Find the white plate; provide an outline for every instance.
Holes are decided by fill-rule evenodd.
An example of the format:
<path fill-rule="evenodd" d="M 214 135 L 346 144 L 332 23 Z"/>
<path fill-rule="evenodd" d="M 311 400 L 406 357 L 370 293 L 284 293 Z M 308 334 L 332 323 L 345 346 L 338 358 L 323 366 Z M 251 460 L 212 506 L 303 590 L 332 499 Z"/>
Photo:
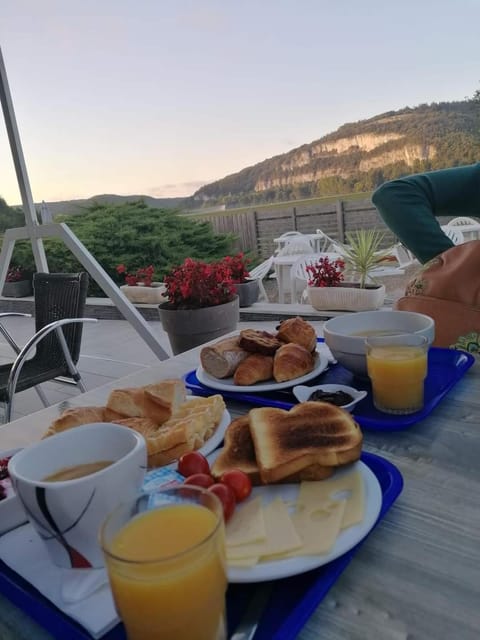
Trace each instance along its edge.
<path fill-rule="evenodd" d="M 198 380 L 204 385 L 217 390 L 242 393 L 249 392 L 259 392 L 279 390 L 292 387 L 296 385 L 302 384 L 316 377 L 328 367 L 328 356 L 323 352 L 317 352 L 316 356 L 317 362 L 315 368 L 308 374 L 283 382 L 261 382 L 254 385 L 236 385 L 233 380 L 233 377 L 221 379 L 216 378 L 208 374 L 201 365 L 197 368 L 196 375 Z"/>
<path fill-rule="evenodd" d="M 321 567 L 342 555 L 351 549 L 367 535 L 376 523 L 381 509 L 382 501 L 382 491 L 377 479 L 369 467 L 360 460 L 347 468 L 337 470 L 331 478 L 359 470 L 364 481 L 365 503 L 365 509 L 363 521 L 340 532 L 335 544 L 328 554 L 312 556 L 302 556 L 261 563 L 249 568 L 228 567 L 228 581 L 234 583 L 241 583 L 258 582 L 279 579 L 303 573 Z M 254 487 L 250 499 L 260 495 L 264 503 L 271 501 L 280 496 L 285 502 L 295 502 L 299 489 L 299 484 L 282 484 L 259 487 Z M 221 450 L 212 453 L 208 458 L 211 465 Z"/>
<path fill-rule="evenodd" d="M 226 429 L 231 421 L 230 413 L 225 408 L 221 419 L 214 433 L 205 443 L 202 447 L 197 450 L 197 451 L 205 456 L 212 452 L 220 445 L 223 440 Z M 167 468 L 176 469 L 178 460 L 175 461 L 164 466 L 163 468 Z M 192 398 L 195 396 L 187 396 L 187 400 Z"/>

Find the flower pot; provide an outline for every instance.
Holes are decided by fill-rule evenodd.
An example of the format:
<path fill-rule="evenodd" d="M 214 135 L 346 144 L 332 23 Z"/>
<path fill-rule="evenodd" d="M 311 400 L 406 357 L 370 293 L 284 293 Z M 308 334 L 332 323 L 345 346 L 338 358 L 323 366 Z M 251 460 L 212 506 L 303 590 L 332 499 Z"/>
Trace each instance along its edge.
<path fill-rule="evenodd" d="M 370 285 L 363 289 L 348 282 L 347 286 L 341 285 L 337 287 L 307 287 L 307 293 L 310 304 L 317 310 L 326 310 L 365 311 L 378 309 L 382 306 L 385 298 L 385 285 L 372 286 Z"/>
<path fill-rule="evenodd" d="M 8 297 L 20 298 L 21 297 L 32 296 L 33 294 L 32 284 L 31 280 L 20 280 L 15 282 L 5 282 L 2 293 L 3 296 Z"/>
<path fill-rule="evenodd" d="M 119 288 L 127 298 L 134 304 L 159 304 L 166 301 L 164 296 L 165 288 L 165 284 L 158 282 L 154 282 L 150 287 L 139 284 L 140 285 L 124 285 Z"/>
<path fill-rule="evenodd" d="M 239 299 L 237 295 L 233 300 L 224 304 L 198 309 L 185 310 L 172 308 L 168 302 L 159 305 L 159 313 L 163 328 L 167 332 L 172 350 L 174 355 L 181 353 L 236 329 L 239 318 Z"/>
<path fill-rule="evenodd" d="M 247 281 L 243 283 L 236 283 L 235 285 L 239 299 L 239 305 L 241 308 L 250 306 L 256 302 L 257 302 L 259 294 L 259 288 L 257 280 L 252 279 Z"/>

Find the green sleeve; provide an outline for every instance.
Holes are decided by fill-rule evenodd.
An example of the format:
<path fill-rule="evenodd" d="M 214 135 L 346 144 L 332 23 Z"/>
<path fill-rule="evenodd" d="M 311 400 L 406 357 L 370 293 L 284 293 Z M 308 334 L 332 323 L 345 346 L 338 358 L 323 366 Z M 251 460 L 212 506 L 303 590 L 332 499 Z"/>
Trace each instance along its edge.
<path fill-rule="evenodd" d="M 379 187 L 372 196 L 372 200 L 386 224 L 406 247 L 423 263 L 454 245 L 441 229 L 437 216 L 480 216 L 480 163 L 476 164 L 414 175 L 388 182 Z"/>

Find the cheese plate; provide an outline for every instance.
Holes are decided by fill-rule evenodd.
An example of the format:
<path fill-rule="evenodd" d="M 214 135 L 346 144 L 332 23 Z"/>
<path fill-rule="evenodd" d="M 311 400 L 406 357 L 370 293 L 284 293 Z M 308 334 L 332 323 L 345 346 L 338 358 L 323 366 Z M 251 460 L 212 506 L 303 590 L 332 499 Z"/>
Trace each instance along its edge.
<path fill-rule="evenodd" d="M 333 474 L 332 479 L 359 472 L 363 482 L 364 498 L 364 509 L 362 521 L 341 531 L 329 552 L 321 555 L 298 556 L 273 560 L 259 563 L 249 567 L 228 566 L 228 578 L 230 583 L 248 583 L 285 578 L 306 572 L 323 566 L 347 552 L 360 542 L 370 531 L 374 526 L 378 518 L 382 503 L 382 491 L 379 483 L 373 472 L 361 460 L 342 469 L 338 468 Z M 250 499 L 241 505 L 237 505 L 237 510 L 259 495 L 265 505 L 279 497 L 287 504 L 292 504 L 296 500 L 299 490 L 300 484 L 279 484 L 259 487 L 254 487 Z M 217 450 L 207 457 L 211 465 L 221 450 Z M 323 533 L 319 528 L 319 537 Z M 339 500 L 344 496 L 338 496 Z"/>

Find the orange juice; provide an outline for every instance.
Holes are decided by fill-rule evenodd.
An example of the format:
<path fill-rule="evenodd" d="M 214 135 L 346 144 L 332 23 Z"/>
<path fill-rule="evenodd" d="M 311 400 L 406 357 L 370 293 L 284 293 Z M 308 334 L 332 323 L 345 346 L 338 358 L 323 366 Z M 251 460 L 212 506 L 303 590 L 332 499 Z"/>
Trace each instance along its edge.
<path fill-rule="evenodd" d="M 379 409 L 388 412 L 409 413 L 422 409 L 424 400 L 424 381 L 427 371 L 427 356 L 425 348 L 418 346 L 387 345 L 383 346 L 373 346 L 367 350 L 367 370 L 371 380 L 375 406 Z"/>
<path fill-rule="evenodd" d="M 116 606 L 124 624 L 129 640 L 215 640 L 223 637 L 225 594 L 227 584 L 224 545 L 224 527 L 215 513 L 200 505 L 179 503 L 145 512 L 130 520 L 111 540 L 106 557 L 110 582 Z"/>

